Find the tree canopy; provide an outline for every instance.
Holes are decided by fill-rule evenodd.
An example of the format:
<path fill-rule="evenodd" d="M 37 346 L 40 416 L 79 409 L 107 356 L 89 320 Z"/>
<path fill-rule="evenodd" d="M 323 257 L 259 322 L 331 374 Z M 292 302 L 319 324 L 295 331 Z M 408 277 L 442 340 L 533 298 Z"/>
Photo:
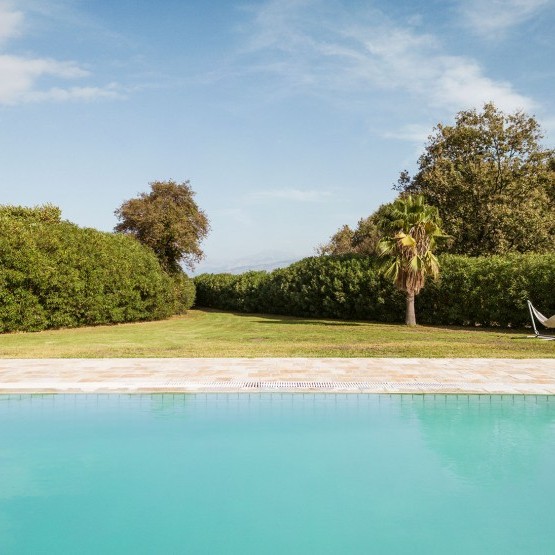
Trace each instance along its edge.
<path fill-rule="evenodd" d="M 205 214 L 194 201 L 194 192 L 187 181 L 180 183 L 170 181 L 157 181 L 150 183 L 151 191 L 147 193 L 142 193 L 136 198 L 125 201 L 114 213 L 121 221 L 115 226 L 115 231 L 131 234 L 154 251 L 164 269 L 171 273 L 181 272 L 180 262 L 192 269 L 195 263 L 201 260 L 204 255 L 199 243 L 207 236 L 209 229 L 209 223 Z"/>
<path fill-rule="evenodd" d="M 416 325 L 414 299 L 423 287 L 428 276 L 435 278 L 439 275 L 439 262 L 433 252 L 437 242 L 447 238 L 441 228 L 442 223 L 437 208 L 427 205 L 423 195 L 409 195 L 399 198 L 385 209 L 381 218 L 378 223 L 383 235 L 378 245 L 378 250 L 385 259 L 382 269 L 383 274 L 392 281 L 397 288 L 406 292 L 406 325 Z"/>
<path fill-rule="evenodd" d="M 418 171 L 413 178 L 403 171 L 396 188 L 403 194 L 423 194 L 428 203 L 438 208 L 443 220 L 445 231 L 453 237 L 450 252 L 470 255 L 501 254 L 509 252 L 542 252 L 553 251 L 555 242 L 555 151 L 541 147 L 542 131 L 536 119 L 520 111 L 507 115 L 488 102 L 480 113 L 474 109 L 458 112 L 454 126 L 437 124 L 419 161 Z"/>
<path fill-rule="evenodd" d="M 378 221 L 382 217 L 384 209 L 386 205 L 383 205 L 371 215 L 358 221 L 357 226 L 354 230 L 347 225 L 342 226 L 335 234 L 331 236 L 329 242 L 316 248 L 317 255 L 332 255 L 355 254 L 371 255 L 376 253 L 376 249 L 381 236 L 378 226 Z"/>

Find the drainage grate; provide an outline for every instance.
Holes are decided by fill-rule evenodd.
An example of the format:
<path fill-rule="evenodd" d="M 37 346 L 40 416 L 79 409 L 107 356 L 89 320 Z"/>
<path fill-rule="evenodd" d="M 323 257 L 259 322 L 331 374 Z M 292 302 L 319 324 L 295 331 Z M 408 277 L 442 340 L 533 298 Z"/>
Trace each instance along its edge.
<path fill-rule="evenodd" d="M 210 381 L 191 381 L 173 380 L 165 383 L 166 387 L 175 387 L 188 389 L 219 390 L 333 390 L 349 391 L 401 389 L 406 390 L 433 390 L 458 389 L 462 388 L 464 384 L 450 384 L 434 382 L 389 382 L 367 381 L 284 381 L 254 380 Z"/>

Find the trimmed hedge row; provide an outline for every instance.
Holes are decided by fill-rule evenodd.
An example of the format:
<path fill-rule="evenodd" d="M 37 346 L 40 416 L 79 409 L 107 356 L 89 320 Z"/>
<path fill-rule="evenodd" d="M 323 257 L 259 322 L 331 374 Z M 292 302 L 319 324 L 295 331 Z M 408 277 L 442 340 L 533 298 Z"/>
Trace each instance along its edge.
<path fill-rule="evenodd" d="M 244 312 L 270 313 L 287 315 L 371 320 L 385 322 L 403 322 L 405 315 L 405 295 L 396 289 L 378 273 L 379 261 L 373 257 L 348 255 L 340 257 L 328 256 L 306 258 L 288 267 L 270 272 L 248 272 L 240 275 L 224 274 L 203 274 L 194 278 L 197 294 L 196 306 Z M 446 255 L 440 256 L 441 278 L 436 282 L 429 281 L 423 291 L 416 298 L 417 321 L 423 324 L 446 325 L 473 325 L 522 327 L 529 324 L 529 315 L 526 303 L 528 298 L 547 313 L 555 313 L 555 254 L 510 255 L 473 258 L 461 256 Z"/>
<path fill-rule="evenodd" d="M 518 254 L 484 257 L 471 257 L 448 255 L 440 256 L 441 270 L 441 280 L 427 284 L 421 293 L 419 301 L 422 308 L 422 323 L 430 323 L 495 326 L 510 327 L 522 327 L 530 325 L 530 316 L 526 302 L 529 298 L 539 310 L 550 315 L 555 313 L 555 254 Z"/>
<path fill-rule="evenodd" d="M 186 276 L 171 277 L 162 270 L 154 253 L 131 237 L 81 228 L 73 224 L 59 220 L 59 209 L 47 206 L 40 208 L 0 207 L 0 332 L 35 331 L 53 328 L 116 323 L 165 318 L 189 308 L 194 303 L 194 283 Z"/>

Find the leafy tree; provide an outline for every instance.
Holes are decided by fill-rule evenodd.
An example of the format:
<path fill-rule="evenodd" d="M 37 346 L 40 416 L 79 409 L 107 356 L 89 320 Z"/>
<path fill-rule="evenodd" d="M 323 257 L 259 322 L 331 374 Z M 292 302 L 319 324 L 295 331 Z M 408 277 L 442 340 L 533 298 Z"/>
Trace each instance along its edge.
<path fill-rule="evenodd" d="M 319 255 L 341 255 L 354 252 L 353 242 L 354 232 L 349 225 L 343 225 L 335 234 L 331 236 L 329 242 L 323 245 L 319 245 L 316 249 L 316 253 Z"/>
<path fill-rule="evenodd" d="M 200 210 L 193 198 L 195 194 L 187 181 L 179 184 L 171 180 L 166 182 L 158 181 L 150 183 L 151 192 L 140 194 L 138 198 L 127 200 L 114 212 L 121 222 L 115 227 L 115 231 L 131 234 L 154 251 L 164 269 L 172 274 L 181 272 L 180 261 L 192 269 L 195 263 L 201 260 L 204 255 L 199 243 L 206 237 L 209 230 L 209 222 L 204 212 Z"/>
<path fill-rule="evenodd" d="M 406 325 L 416 326 L 415 309 L 414 305 L 415 297 L 425 285 L 426 277 L 430 276 L 436 279 L 439 274 L 439 263 L 433 252 L 437 242 L 446 238 L 441 228 L 442 224 L 437 208 L 427 205 L 422 195 L 408 195 L 395 200 L 388 208 L 379 222 L 383 237 L 378 245 L 378 249 L 382 256 L 387 257 L 381 269 L 385 277 L 391 279 L 397 288 L 406 292 Z"/>
<path fill-rule="evenodd" d="M 369 217 L 360 219 L 355 230 L 354 231 L 352 241 L 353 253 L 369 255 L 375 254 L 376 252 L 377 245 L 380 239 L 380 233 L 377 224 L 379 217 L 379 210 Z"/>
<path fill-rule="evenodd" d="M 419 160 L 419 169 L 413 179 L 404 171 L 395 188 L 403 193 L 423 194 L 428 203 L 438 208 L 442 216 L 446 232 L 454 237 L 450 250 L 455 253 L 474 255 L 513 252 L 545 252 L 553 250 L 555 229 L 555 153 L 539 144 L 543 136 L 537 120 L 520 111 L 507 115 L 496 108 L 493 103 L 487 103 L 479 114 L 475 109 L 458 112 L 454 126 L 438 124 Z"/>
<path fill-rule="evenodd" d="M 316 249 L 317 255 L 332 255 L 355 254 L 371 255 L 376 253 L 376 249 L 381 236 L 377 223 L 382 215 L 385 206 L 382 206 L 368 217 L 362 218 L 358 221 L 356 229 L 352 230 L 348 225 L 344 225 L 332 236 L 327 244 L 321 245 Z"/>

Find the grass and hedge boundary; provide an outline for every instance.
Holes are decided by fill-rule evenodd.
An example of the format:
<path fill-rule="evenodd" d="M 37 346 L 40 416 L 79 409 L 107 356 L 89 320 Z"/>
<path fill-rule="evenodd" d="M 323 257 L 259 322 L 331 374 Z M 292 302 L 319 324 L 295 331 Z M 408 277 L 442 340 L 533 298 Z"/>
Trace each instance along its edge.
<path fill-rule="evenodd" d="M 196 306 L 252 313 L 262 313 L 325 318 L 360 319 L 381 322 L 403 322 L 405 313 L 405 296 L 378 273 L 379 260 L 374 257 L 356 255 L 336 256 L 311 257 L 272 272 L 253 271 L 238 275 L 226 274 L 203 274 L 194 278 L 196 289 Z M 501 256 L 473 257 L 449 255 L 440 255 L 441 277 L 437 282 L 429 281 L 416 300 L 417 321 L 422 324 L 437 325 L 476 325 L 520 328 L 530 324 L 526 300 L 531 299 L 537 307 L 550 315 L 555 312 L 554 300 L 555 280 L 555 254 L 514 254 Z"/>

